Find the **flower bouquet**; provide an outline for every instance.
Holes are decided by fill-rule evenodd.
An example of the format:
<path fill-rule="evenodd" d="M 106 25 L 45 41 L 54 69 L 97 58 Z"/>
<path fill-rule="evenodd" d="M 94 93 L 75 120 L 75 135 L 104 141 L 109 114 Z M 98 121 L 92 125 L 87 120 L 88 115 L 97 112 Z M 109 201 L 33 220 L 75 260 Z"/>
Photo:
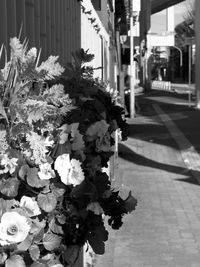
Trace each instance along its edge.
<path fill-rule="evenodd" d="M 134 210 L 137 201 L 130 194 L 125 201 L 119 196 L 119 192 L 113 190 L 108 176 L 103 170 L 112 154 L 112 147 L 114 143 L 113 132 L 120 127 L 123 134 L 126 127 L 122 115 L 122 109 L 114 104 L 111 97 L 105 90 L 103 86 L 92 78 L 92 67 L 87 67 L 83 64 L 91 60 L 91 56 L 81 50 L 74 55 L 74 64 L 64 69 L 57 61 L 59 57 L 51 56 L 45 61 L 39 64 L 40 53 L 34 48 L 27 50 L 27 42 L 22 43 L 16 38 L 11 38 L 10 43 L 10 59 L 0 71 L 0 266 L 11 267 L 63 267 L 74 263 L 79 256 L 80 249 L 87 242 L 96 253 L 104 254 L 104 243 L 109 236 L 104 224 L 103 214 L 108 215 L 110 225 L 117 230 L 122 224 L 123 215 Z M 3 48 L 0 52 L 1 58 Z"/>

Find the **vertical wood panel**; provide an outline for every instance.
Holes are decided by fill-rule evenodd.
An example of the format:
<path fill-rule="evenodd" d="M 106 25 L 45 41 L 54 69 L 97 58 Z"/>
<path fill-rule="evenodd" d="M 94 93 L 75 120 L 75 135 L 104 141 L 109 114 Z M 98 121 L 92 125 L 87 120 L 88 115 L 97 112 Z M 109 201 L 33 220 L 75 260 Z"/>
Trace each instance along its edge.
<path fill-rule="evenodd" d="M 29 45 L 30 47 L 35 46 L 35 32 L 34 25 L 35 27 L 34 18 L 34 0 L 26 0 L 25 3 L 26 25 L 26 37 L 27 37 L 29 41 Z"/>
<path fill-rule="evenodd" d="M 56 54 L 59 55 L 60 55 L 60 0 L 56 0 L 56 6 L 55 10 L 56 12 L 55 16 L 56 24 Z"/>
<path fill-rule="evenodd" d="M 67 46 L 68 44 L 68 32 L 67 34 L 68 26 L 67 15 L 68 9 L 67 11 L 68 5 L 66 0 L 64 0 L 64 45 L 65 55 L 65 59 L 64 64 L 68 62 L 69 60 L 69 55 Z"/>
<path fill-rule="evenodd" d="M 65 53 L 64 49 L 65 51 L 64 44 L 64 0 L 61 0 L 60 17 L 60 31 L 61 45 L 60 50 L 61 48 L 60 55 L 60 61 L 63 65 L 65 61 Z"/>
<path fill-rule="evenodd" d="M 41 58 L 43 60 L 45 60 L 47 56 L 47 38 L 46 34 L 47 36 L 46 29 L 46 0 L 40 0 L 40 45 L 42 49 Z"/>
<path fill-rule="evenodd" d="M 47 40 L 47 55 L 49 56 L 51 53 L 51 9 L 50 11 L 51 5 L 50 0 L 47 0 L 46 3 L 46 24 Z"/>
<path fill-rule="evenodd" d="M 17 33 L 18 35 L 21 29 L 21 33 L 20 40 L 23 41 L 25 39 L 26 35 L 26 24 L 25 7 L 25 0 L 15 0 L 17 1 L 16 4 L 16 16 L 17 26 L 16 24 L 17 28 Z"/>
<path fill-rule="evenodd" d="M 75 26 L 75 11 L 76 13 L 75 5 L 75 1 L 72 1 L 71 4 L 71 12 L 72 16 L 71 21 L 72 22 L 71 25 L 71 36 L 70 36 L 72 40 L 72 48 L 73 50 L 71 51 L 75 51 L 76 50 L 75 35 L 75 33 L 74 35 L 76 29 Z"/>
<path fill-rule="evenodd" d="M 55 27 L 56 29 L 55 18 L 55 0 L 51 0 L 51 52 L 52 54 L 56 54 L 56 31 Z"/>
<path fill-rule="evenodd" d="M 73 11 L 72 0 L 69 0 L 69 47 L 70 55 L 70 59 L 72 59 L 71 54 L 71 53 L 73 50 L 73 43 L 72 28 L 72 23 L 73 25 L 72 20 L 72 13 Z"/>
<path fill-rule="evenodd" d="M 35 24 L 35 45 L 38 50 L 40 47 L 40 0 L 34 0 L 34 8 Z"/>
<path fill-rule="evenodd" d="M 76 42 L 76 49 L 80 49 L 81 47 L 81 7 L 80 2 L 79 4 L 76 0 L 76 36 L 75 34 Z"/>
<path fill-rule="evenodd" d="M 6 0 L 1 0 L 0 3 L 0 26 L 1 24 L 0 31 L 0 45 L 5 44 L 6 48 L 7 46 L 7 11 Z"/>
<path fill-rule="evenodd" d="M 16 30 L 17 26 L 16 28 L 16 1 L 14 0 L 7 0 L 7 25 L 8 43 L 11 37 L 15 37 L 17 33 Z"/>

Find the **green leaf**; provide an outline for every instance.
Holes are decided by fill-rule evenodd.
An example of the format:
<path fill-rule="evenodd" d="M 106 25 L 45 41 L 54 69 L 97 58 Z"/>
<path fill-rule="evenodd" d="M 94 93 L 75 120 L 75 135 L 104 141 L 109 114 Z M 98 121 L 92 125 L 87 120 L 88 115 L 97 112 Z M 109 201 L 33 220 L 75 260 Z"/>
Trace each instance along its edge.
<path fill-rule="evenodd" d="M 43 228 L 35 234 L 33 238 L 33 242 L 35 243 L 39 243 L 43 238 L 44 234 L 44 229 Z"/>
<path fill-rule="evenodd" d="M 56 216 L 56 217 L 59 223 L 61 224 L 65 224 L 66 222 L 66 216 L 63 214 L 59 215 Z"/>
<path fill-rule="evenodd" d="M 67 247 L 64 253 L 65 260 L 68 264 L 73 265 L 75 263 L 79 256 L 80 250 L 80 246 L 74 245 Z"/>
<path fill-rule="evenodd" d="M 32 245 L 29 249 L 29 251 L 30 255 L 33 260 L 33 261 L 37 261 L 39 259 L 40 255 L 40 251 L 38 245 Z"/>
<path fill-rule="evenodd" d="M 44 263 L 38 262 L 34 262 L 33 265 L 32 263 L 30 267 L 48 267 L 48 265 Z"/>
<path fill-rule="evenodd" d="M 0 198 L 0 218 L 4 212 L 14 207 L 19 206 L 19 202 L 18 201 L 14 199 L 10 200 L 5 200 L 2 198 Z"/>
<path fill-rule="evenodd" d="M 40 193 L 38 196 L 37 200 L 38 204 L 41 208 L 42 209 L 46 212 L 50 212 L 54 210 L 55 209 L 57 204 L 57 200 L 53 193 L 43 194 Z"/>
<path fill-rule="evenodd" d="M 5 263 L 5 267 L 26 267 L 25 263 L 23 259 L 20 255 L 13 255 L 8 259 L 7 259 Z"/>
<path fill-rule="evenodd" d="M 58 186 L 60 187 L 55 186 L 57 185 L 55 184 L 51 184 L 51 190 L 53 194 L 54 194 L 56 198 L 63 196 L 66 190 L 63 186 L 62 188 L 60 184 Z"/>
<path fill-rule="evenodd" d="M 17 249 L 23 251 L 24 251 L 28 250 L 31 245 L 32 241 L 33 238 L 29 235 L 28 235 L 26 239 L 24 241 L 17 245 Z"/>
<path fill-rule="evenodd" d="M 49 226 L 50 229 L 53 233 L 58 234 L 63 234 L 63 230 L 61 226 L 57 224 L 55 218 L 54 218 L 50 221 Z"/>
<path fill-rule="evenodd" d="M 16 178 L 9 178 L 5 180 L 0 180 L 0 192 L 4 195 L 8 197 L 16 197 L 18 195 L 18 191 L 20 183 L 20 181 Z"/>
<path fill-rule="evenodd" d="M 7 255 L 5 252 L 1 252 L 0 255 L 0 265 L 4 263 L 6 260 L 8 256 Z"/>
<path fill-rule="evenodd" d="M 26 163 L 25 165 L 21 166 L 20 170 L 19 171 L 19 177 L 23 180 L 25 180 L 25 176 L 26 176 L 30 168 L 29 167 Z"/>
<path fill-rule="evenodd" d="M 125 208 L 127 212 L 128 213 L 133 212 L 131 211 L 135 210 L 137 204 L 137 200 L 132 196 L 132 192 L 130 190 L 129 195 L 125 201 Z"/>
<path fill-rule="evenodd" d="M 62 238 L 59 236 L 55 234 L 51 233 L 48 233 L 44 235 L 43 242 L 44 247 L 48 250 L 51 251 L 57 248 L 59 248 Z"/>
<path fill-rule="evenodd" d="M 27 174 L 27 182 L 31 187 L 40 188 L 46 186 L 48 183 L 49 185 L 49 180 L 40 180 L 38 176 L 38 169 L 36 168 L 29 168 Z"/>

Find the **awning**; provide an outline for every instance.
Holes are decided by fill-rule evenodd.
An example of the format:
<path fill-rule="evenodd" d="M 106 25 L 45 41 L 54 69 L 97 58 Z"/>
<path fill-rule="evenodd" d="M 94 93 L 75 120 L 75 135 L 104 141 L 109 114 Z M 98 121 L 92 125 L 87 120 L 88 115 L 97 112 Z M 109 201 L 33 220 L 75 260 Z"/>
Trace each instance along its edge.
<path fill-rule="evenodd" d="M 177 4 L 184 1 L 185 0 L 150 0 L 151 2 L 151 14 L 157 13 L 169 7 Z"/>

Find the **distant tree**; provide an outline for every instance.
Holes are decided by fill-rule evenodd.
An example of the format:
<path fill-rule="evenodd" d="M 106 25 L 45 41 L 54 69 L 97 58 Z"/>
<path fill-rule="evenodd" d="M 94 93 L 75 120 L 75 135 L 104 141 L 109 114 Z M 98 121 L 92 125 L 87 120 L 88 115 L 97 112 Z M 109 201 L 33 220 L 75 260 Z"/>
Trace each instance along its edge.
<path fill-rule="evenodd" d="M 191 37 L 190 38 L 195 36 L 195 31 L 194 27 L 195 21 L 195 8 L 193 3 L 190 3 L 188 7 L 188 9 L 185 15 L 183 16 L 184 20 L 183 22 L 179 24 L 175 27 L 176 39 L 176 45 L 180 47 L 186 46 L 185 45 L 185 40 L 187 37 Z"/>

